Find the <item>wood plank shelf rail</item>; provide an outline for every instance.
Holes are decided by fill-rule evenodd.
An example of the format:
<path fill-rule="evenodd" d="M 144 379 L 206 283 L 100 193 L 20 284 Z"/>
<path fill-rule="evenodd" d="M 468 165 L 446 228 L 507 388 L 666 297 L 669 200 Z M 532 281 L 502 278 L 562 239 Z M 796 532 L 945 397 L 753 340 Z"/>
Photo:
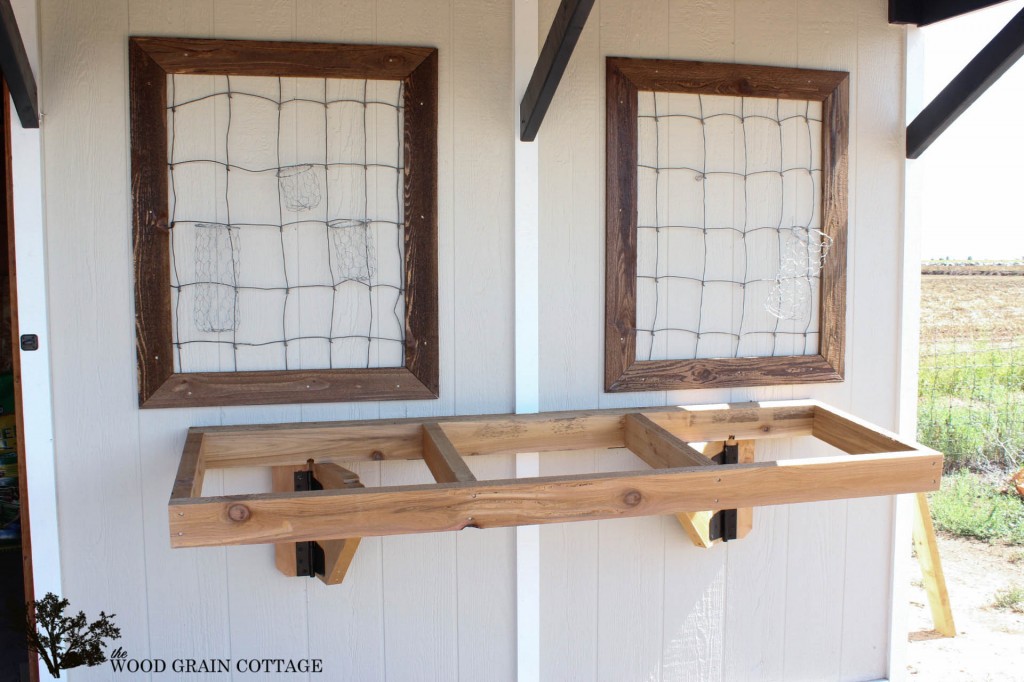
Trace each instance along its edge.
<path fill-rule="evenodd" d="M 328 584 L 340 582 L 362 537 L 674 514 L 695 544 L 708 547 L 715 541 L 743 537 L 752 527 L 750 507 L 928 491 L 938 489 L 943 455 L 816 401 L 807 400 L 720 405 L 620 409 L 533 414 L 190 428 L 169 502 L 170 537 L 173 548 L 266 543 L 277 544 L 277 567 L 287 575 L 313 575 L 296 568 L 294 548 L 312 542 L 319 562 L 314 572 Z M 477 480 L 463 458 L 482 455 L 581 450 L 626 447 L 650 466 L 650 470 L 503 480 Z M 345 463 L 423 459 L 437 483 L 366 488 Z M 272 467 L 273 492 L 214 497 L 201 496 L 205 471 L 235 467 Z M 803 457 L 778 461 L 754 461 L 754 443 L 760 439 L 811 436 L 847 454 Z M 306 472 L 313 485 L 296 490 L 297 472 Z"/>

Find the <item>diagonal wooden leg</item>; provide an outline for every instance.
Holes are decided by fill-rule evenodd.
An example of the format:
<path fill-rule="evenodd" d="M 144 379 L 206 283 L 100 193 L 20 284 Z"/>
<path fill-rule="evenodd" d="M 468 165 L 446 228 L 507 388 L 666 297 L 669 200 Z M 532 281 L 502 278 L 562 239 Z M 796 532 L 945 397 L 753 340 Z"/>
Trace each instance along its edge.
<path fill-rule="evenodd" d="M 684 531 L 695 546 L 706 548 L 710 548 L 715 542 L 711 537 L 711 523 L 714 511 L 700 511 L 698 512 L 682 512 L 675 515 L 677 519 Z"/>
<path fill-rule="evenodd" d="M 924 493 L 917 493 L 915 503 L 915 514 L 913 532 L 913 541 L 918 561 L 920 565 L 933 619 L 935 630 L 946 637 L 955 637 L 956 633 L 950 602 L 939 553 L 927 498 Z"/>
<path fill-rule="evenodd" d="M 344 580 L 362 538 L 348 538 L 350 539 L 321 541 L 319 542 L 324 554 L 324 573 L 317 572 L 317 577 L 324 583 L 330 585 L 339 584 Z M 314 464 L 313 469 L 314 477 L 320 482 L 324 489 L 351 488 L 360 488 L 364 487 L 355 473 L 336 464 Z"/>
<path fill-rule="evenodd" d="M 362 538 L 349 538 L 351 539 L 340 540 L 320 541 L 324 554 L 324 562 L 325 574 L 318 573 L 317 577 L 327 585 L 341 584 L 351 564 Z"/>

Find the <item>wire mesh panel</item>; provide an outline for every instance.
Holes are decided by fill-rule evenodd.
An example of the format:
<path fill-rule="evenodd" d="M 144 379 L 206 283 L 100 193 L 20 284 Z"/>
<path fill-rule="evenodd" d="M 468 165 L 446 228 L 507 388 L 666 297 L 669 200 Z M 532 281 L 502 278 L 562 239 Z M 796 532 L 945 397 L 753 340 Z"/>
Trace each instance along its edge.
<path fill-rule="evenodd" d="M 168 74 L 167 107 L 169 210 L 174 371 L 178 373 L 403 367 L 405 332 L 403 157 L 403 81 L 389 80 Z"/>
<path fill-rule="evenodd" d="M 607 61 L 605 337 L 605 389 L 610 392 L 644 391 L 842 381 L 845 355 L 845 259 L 847 216 L 849 75 L 841 72 L 736 64 L 609 57 Z"/>
<path fill-rule="evenodd" d="M 129 61 L 135 326 L 140 407 L 149 408 L 437 398 L 440 390 L 437 275 L 438 51 L 423 47 L 156 37 L 129 38 Z"/>
<path fill-rule="evenodd" d="M 819 352 L 821 272 L 833 240 L 822 231 L 822 102 L 806 100 L 645 91 L 637 92 L 637 176 L 636 361 L 814 355 Z"/>

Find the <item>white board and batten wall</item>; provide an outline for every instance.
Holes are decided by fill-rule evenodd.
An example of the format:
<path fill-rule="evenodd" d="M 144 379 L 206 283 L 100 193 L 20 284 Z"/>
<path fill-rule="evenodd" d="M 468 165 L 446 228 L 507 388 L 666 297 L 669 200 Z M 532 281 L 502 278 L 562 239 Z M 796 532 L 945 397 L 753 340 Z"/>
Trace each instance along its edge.
<path fill-rule="evenodd" d="M 166 503 L 187 426 L 506 412 L 515 409 L 514 286 L 515 117 L 513 3 L 509 0 L 128 0 L 93 2 L 44 0 L 40 3 L 42 138 L 62 592 L 85 612 L 114 611 L 131 657 L 192 658 L 323 658 L 327 674 L 310 680 L 511 680 L 516 678 L 516 531 L 504 529 L 365 540 L 342 587 L 279 576 L 269 546 L 173 550 L 168 545 Z M 599 0 L 539 135 L 540 408 L 544 410 L 817 397 L 890 428 L 897 425 L 904 31 L 887 25 L 885 2 Z M 127 40 L 129 34 L 426 45 L 440 48 L 439 198 L 441 398 L 436 401 L 139 411 L 137 404 L 132 287 Z M 848 70 L 851 74 L 850 225 L 847 381 L 840 385 L 613 395 L 603 394 L 604 57 L 608 55 L 681 58 Z M 705 551 L 691 547 L 674 520 L 651 518 L 545 526 L 540 529 L 540 675 L 543 680 L 864 680 L 887 676 L 893 508 L 891 498 L 759 509 L 749 538 Z M 541 457 L 541 474 L 587 472 L 637 466 L 630 454 L 607 452 Z M 413 462 L 364 465 L 357 470 L 369 485 L 430 481 L 425 465 Z M 249 492 L 270 486 L 267 472 L 240 470 L 210 475 L 205 494 Z M 468 462 L 479 478 L 513 477 L 514 457 L 486 457 Z M 801 442 L 781 442 L 762 448 L 764 458 L 799 455 Z M 70 670 L 71 680 L 110 680 L 109 668 Z M 542 40 L 558 2 L 540 1 L 538 31 Z"/>
<path fill-rule="evenodd" d="M 816 397 L 893 429 L 896 425 L 903 158 L 903 31 L 887 25 L 885 2 L 750 1 L 703 3 L 653 2 L 601 2 L 595 9 L 541 133 L 541 287 L 541 410 Z M 602 394 L 603 298 L 595 293 L 603 290 L 605 55 L 708 60 L 851 71 L 850 210 L 846 383 L 832 385 L 615 395 Z M 552 679 L 777 680 L 873 679 L 887 676 L 893 504 L 890 499 L 866 499 L 759 509 L 749 538 L 705 551 L 690 546 L 673 518 L 651 518 L 542 527 L 542 668 Z M 800 454 L 801 441 L 760 445 L 758 457 L 778 459 Z M 632 455 L 594 457 L 587 470 L 600 471 L 634 463 Z M 541 474 L 580 470 L 577 460 L 542 458 Z M 541 23 L 551 20 L 557 1 L 543 3 Z"/>

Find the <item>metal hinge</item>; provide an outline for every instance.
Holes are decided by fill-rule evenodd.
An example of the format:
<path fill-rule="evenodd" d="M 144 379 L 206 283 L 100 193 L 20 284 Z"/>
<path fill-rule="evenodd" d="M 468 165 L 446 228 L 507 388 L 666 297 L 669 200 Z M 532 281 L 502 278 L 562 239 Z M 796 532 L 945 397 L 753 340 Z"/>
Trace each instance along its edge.
<path fill-rule="evenodd" d="M 325 559 L 322 547 L 315 541 L 295 542 L 296 554 L 296 576 L 312 577 L 325 573 Z M 324 489 L 322 485 L 314 476 L 312 471 L 307 470 L 294 472 L 294 489 L 297 493 Z"/>

